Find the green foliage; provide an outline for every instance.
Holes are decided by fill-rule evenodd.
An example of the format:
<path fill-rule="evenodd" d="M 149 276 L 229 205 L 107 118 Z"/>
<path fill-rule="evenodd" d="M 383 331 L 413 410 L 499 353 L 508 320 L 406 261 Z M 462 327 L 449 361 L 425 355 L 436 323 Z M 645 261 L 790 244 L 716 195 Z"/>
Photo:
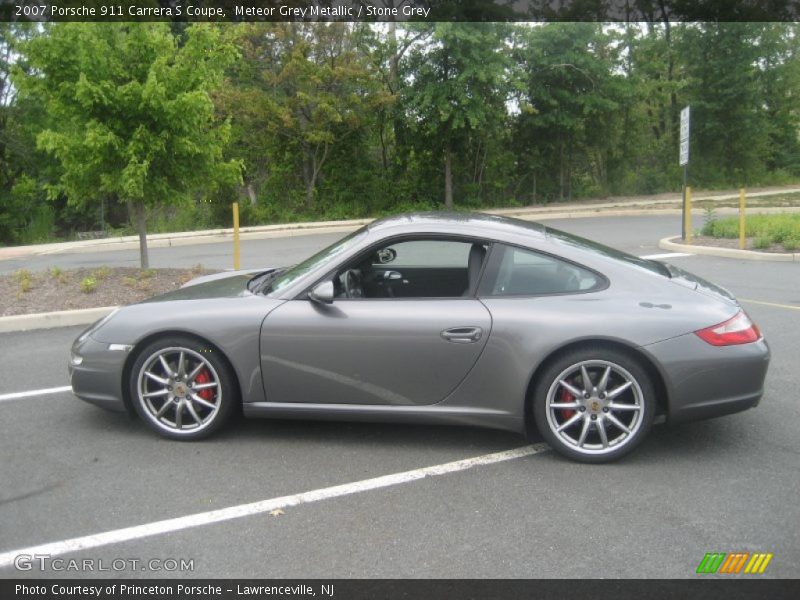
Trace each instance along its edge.
<path fill-rule="evenodd" d="M 692 106 L 691 185 L 704 188 L 793 183 L 800 177 L 800 26 L 796 23 L 663 23 L 648 15 L 647 23 L 604 24 L 591 22 L 526 24 L 488 23 L 258 23 L 212 24 L 108 23 L 0 24 L 0 243 L 32 243 L 103 228 L 111 235 L 231 226 L 230 202 L 239 201 L 242 225 L 379 216 L 408 210 L 436 209 L 451 202 L 456 209 L 508 206 L 614 195 L 679 191 L 683 174 L 677 160 L 679 110 Z M 791 246 L 793 235 L 776 234 Z"/>
<path fill-rule="evenodd" d="M 782 244 L 787 251 L 794 251 L 800 244 L 800 214 L 796 213 L 788 214 L 759 214 L 747 216 L 745 222 L 745 236 L 753 238 L 753 247 L 761 249 L 766 248 L 774 244 Z M 718 238 L 725 238 L 734 239 L 739 237 L 739 221 L 738 217 L 718 219 L 707 223 L 702 230 L 702 234 Z"/>
<path fill-rule="evenodd" d="M 33 70 L 30 74 L 17 69 L 15 81 L 23 95 L 42 103 L 51 119 L 37 137 L 37 147 L 57 160 L 61 168 L 58 179 L 46 187 L 52 199 L 63 193 L 74 206 L 98 202 L 102 198 L 116 199 L 141 211 L 158 204 L 187 202 L 193 191 L 239 180 L 240 163 L 235 160 L 223 161 L 222 152 L 229 135 L 229 125 L 216 122 L 209 91 L 220 84 L 223 71 L 237 56 L 233 46 L 223 40 L 219 29 L 206 23 L 188 26 L 181 46 L 166 23 L 117 24 L 70 23 L 46 26 L 45 34 L 33 38 L 20 46 Z M 145 220 L 139 219 L 140 234 Z"/>
<path fill-rule="evenodd" d="M 94 292 L 96 289 L 98 284 L 97 280 L 93 277 L 89 276 L 81 280 L 80 284 L 80 288 L 81 292 L 88 294 Z"/>

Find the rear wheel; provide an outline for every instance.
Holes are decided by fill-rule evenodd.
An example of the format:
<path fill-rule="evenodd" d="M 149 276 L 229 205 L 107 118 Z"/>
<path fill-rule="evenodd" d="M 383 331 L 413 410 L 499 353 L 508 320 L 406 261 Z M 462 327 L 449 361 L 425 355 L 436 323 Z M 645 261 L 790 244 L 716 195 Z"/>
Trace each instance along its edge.
<path fill-rule="evenodd" d="M 538 429 L 549 444 L 558 452 L 570 458 L 585 462 L 598 463 L 614 460 L 633 450 L 646 436 L 652 425 L 655 412 L 655 392 L 650 378 L 638 362 L 622 352 L 604 348 L 587 348 L 571 352 L 557 359 L 545 369 L 534 391 L 533 410 Z"/>
<path fill-rule="evenodd" d="M 172 337 L 161 339 L 149 345 L 140 353 L 131 370 L 130 391 L 135 409 L 147 425 L 160 434 L 171 439 L 191 440 L 206 437 L 221 427 L 229 417 L 236 400 L 236 388 L 233 375 L 225 360 L 219 354 L 217 350 L 193 338 Z"/>

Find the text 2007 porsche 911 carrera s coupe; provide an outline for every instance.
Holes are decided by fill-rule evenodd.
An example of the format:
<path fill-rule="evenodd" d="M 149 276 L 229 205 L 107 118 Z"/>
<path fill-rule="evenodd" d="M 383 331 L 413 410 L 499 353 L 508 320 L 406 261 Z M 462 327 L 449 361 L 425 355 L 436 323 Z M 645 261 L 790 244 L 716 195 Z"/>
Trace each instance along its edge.
<path fill-rule="evenodd" d="M 771 354 L 760 332 L 729 292 L 673 266 L 643 259 L 534 223 L 482 214 L 420 213 L 376 220 L 292 268 L 216 274 L 196 279 L 180 289 L 116 311 L 84 331 L 73 344 L 70 366 L 72 391 L 80 398 L 107 408 L 134 411 L 156 432 L 173 439 L 199 439 L 219 429 L 239 403 L 246 416 L 479 425 L 526 433 L 536 426 L 550 446 L 571 459 L 603 463 L 632 451 L 645 437 L 656 418 L 673 422 L 725 415 L 758 405 Z"/>

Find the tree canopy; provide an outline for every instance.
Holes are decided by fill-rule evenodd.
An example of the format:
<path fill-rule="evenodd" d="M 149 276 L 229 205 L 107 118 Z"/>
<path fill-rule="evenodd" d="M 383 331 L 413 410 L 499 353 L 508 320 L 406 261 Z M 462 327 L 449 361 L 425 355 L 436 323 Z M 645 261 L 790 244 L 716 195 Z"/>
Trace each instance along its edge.
<path fill-rule="evenodd" d="M 104 219 L 113 230 L 138 230 L 145 248 L 144 230 L 193 229 L 230 224 L 230 202 L 243 199 L 242 222 L 252 224 L 291 220 L 362 217 L 406 210 L 514 205 L 679 189 L 678 130 L 680 108 L 692 105 L 691 184 L 708 187 L 790 183 L 800 179 L 800 26 L 796 23 L 673 23 L 645 13 L 641 23 L 613 24 L 591 23 L 508 24 L 492 23 L 261 23 L 169 25 L 155 23 L 0 25 L 0 242 L 21 244 L 99 228 L 99 205 L 107 207 Z"/>

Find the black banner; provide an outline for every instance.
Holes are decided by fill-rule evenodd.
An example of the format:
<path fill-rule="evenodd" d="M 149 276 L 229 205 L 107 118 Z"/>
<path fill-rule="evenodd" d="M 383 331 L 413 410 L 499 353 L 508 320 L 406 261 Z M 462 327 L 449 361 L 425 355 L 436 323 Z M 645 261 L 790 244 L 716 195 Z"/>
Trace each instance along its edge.
<path fill-rule="evenodd" d="M 542 599 L 546 600 L 617 599 L 645 597 L 649 600 L 701 598 L 705 600 L 779 600 L 800 598 L 800 580 L 704 579 L 699 578 L 682 580 L 334 580 L 54 580 L 0 580 L 0 597 L 6 600 L 36 599 L 41 600 L 169 600 L 173 599 L 196 600 L 260 600 L 265 598 L 358 600 L 362 599 L 379 600 L 409 599 L 444 600 Z"/>
<path fill-rule="evenodd" d="M 354 22 L 463 21 L 469 22 L 508 21 L 592 21 L 615 22 L 699 21 L 800 21 L 800 0 L 133 0 L 1 0 L 0 20 L 50 22 L 73 21 L 177 21 L 192 22 L 257 21 L 346 21 Z"/>

